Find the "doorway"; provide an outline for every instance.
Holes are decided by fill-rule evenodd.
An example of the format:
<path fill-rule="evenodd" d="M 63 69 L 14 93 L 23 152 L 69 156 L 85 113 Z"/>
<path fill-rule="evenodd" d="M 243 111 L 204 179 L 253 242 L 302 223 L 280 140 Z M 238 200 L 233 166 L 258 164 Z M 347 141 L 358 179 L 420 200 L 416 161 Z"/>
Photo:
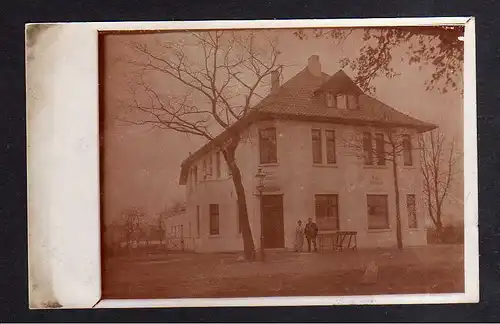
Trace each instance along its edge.
<path fill-rule="evenodd" d="M 261 198 L 261 203 L 263 223 L 264 248 L 284 248 L 284 232 L 283 209 L 283 195 L 263 195 Z"/>

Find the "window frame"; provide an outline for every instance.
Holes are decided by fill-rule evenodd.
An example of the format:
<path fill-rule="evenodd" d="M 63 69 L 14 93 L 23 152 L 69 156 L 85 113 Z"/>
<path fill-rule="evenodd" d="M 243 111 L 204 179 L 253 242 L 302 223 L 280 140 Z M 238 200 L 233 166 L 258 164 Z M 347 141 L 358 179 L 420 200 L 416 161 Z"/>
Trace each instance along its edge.
<path fill-rule="evenodd" d="M 216 159 L 216 178 L 219 179 L 221 178 L 221 153 L 222 152 L 218 151 L 215 153 Z"/>
<path fill-rule="evenodd" d="M 403 156 L 403 165 L 406 166 L 412 166 L 414 165 L 413 152 L 413 147 L 411 137 L 409 134 L 405 134 L 402 136 Z M 407 142 L 408 146 L 405 146 Z"/>
<path fill-rule="evenodd" d="M 336 107 L 336 97 L 333 93 L 329 92 L 325 92 L 325 104 L 328 108 L 332 108 Z"/>
<path fill-rule="evenodd" d="M 352 110 L 354 110 L 358 109 L 359 103 L 359 95 L 355 94 L 347 94 L 346 97 L 347 105 L 347 109 Z M 352 99 L 354 100 L 349 100 Z"/>
<path fill-rule="evenodd" d="M 326 160 L 326 164 L 330 165 L 334 165 L 337 164 L 336 139 L 336 133 L 334 129 L 326 129 L 324 130 L 325 138 L 325 150 Z M 332 133 L 333 137 L 330 142 L 333 143 L 333 160 L 329 160 L 328 147 L 329 140 L 327 134 L 328 133 Z"/>
<path fill-rule="evenodd" d="M 318 226 L 319 230 L 332 231 L 336 231 L 340 230 L 340 226 L 339 203 L 339 195 L 336 193 L 323 193 L 314 195 L 315 213 L 315 219 Z M 321 223 L 320 219 L 324 219 L 327 221 L 333 219 L 335 225 L 333 228 L 327 227 L 322 224 Z M 323 198 L 326 203 L 326 207 L 322 208 L 318 208 L 320 203 Z M 328 212 L 329 208 L 333 208 L 335 216 L 328 216 Z M 328 203 L 333 196 L 335 203 L 329 206 Z M 321 215 L 321 212 L 325 212 L 325 215 Z"/>
<path fill-rule="evenodd" d="M 278 163 L 277 152 L 277 128 L 273 126 L 271 127 L 260 128 L 258 131 L 259 133 L 259 160 L 260 164 L 273 164 Z M 263 132 L 268 132 L 272 130 L 274 137 L 274 144 L 269 136 L 263 137 Z M 265 149 L 273 148 L 270 155 L 266 150 L 266 155 L 264 155 L 264 151 L 263 149 L 265 144 L 272 144 Z"/>
<path fill-rule="evenodd" d="M 384 133 L 378 132 L 377 131 L 374 135 L 375 145 L 375 149 L 376 165 L 381 166 L 385 166 L 386 164 L 386 153 L 385 137 Z"/>
<path fill-rule="evenodd" d="M 207 158 L 206 156 L 207 164 L 207 179 L 211 179 L 212 178 L 213 170 L 213 163 L 212 154 L 208 154 Z"/>
<path fill-rule="evenodd" d="M 348 98 L 347 94 L 343 93 L 339 93 L 335 95 L 336 107 L 337 109 L 344 110 L 348 110 Z M 342 102 L 343 102 L 343 107 L 340 107 L 339 103 Z"/>
<path fill-rule="evenodd" d="M 364 157 L 364 165 L 373 165 L 374 160 L 373 157 L 373 142 L 372 133 L 368 131 L 362 133 L 362 141 Z"/>
<path fill-rule="evenodd" d="M 372 231 L 383 230 L 390 230 L 391 228 L 390 223 L 388 195 L 387 194 L 379 193 L 367 193 L 366 195 L 367 217 L 367 226 L 368 230 L 374 230 Z M 370 210 L 371 206 L 370 205 L 370 198 L 383 198 L 383 200 L 385 204 L 385 214 L 384 216 L 386 225 L 382 227 L 379 226 L 375 227 L 374 226 L 370 224 L 370 216 L 374 215 L 378 215 L 373 213 Z"/>
<path fill-rule="evenodd" d="M 220 235 L 220 215 L 219 204 L 209 204 L 209 235 L 212 236 Z M 216 216 L 216 228 L 213 227 L 214 223 L 213 217 Z M 213 207 L 217 207 L 214 211 Z M 212 229 L 216 229 L 216 231 L 214 230 Z"/>
<path fill-rule="evenodd" d="M 323 147 L 322 138 L 322 133 L 321 129 L 317 128 L 313 128 L 312 130 L 311 128 L 311 134 L 312 154 L 312 158 L 313 164 L 322 164 L 323 162 L 323 152 L 322 145 Z M 318 135 L 316 142 L 315 139 L 315 134 Z M 319 153 L 315 151 L 315 149 L 319 149 Z M 315 158 L 318 158 L 317 154 L 319 154 L 319 161 Z"/>
<path fill-rule="evenodd" d="M 406 194 L 406 204 L 408 220 L 408 228 L 413 229 L 418 229 L 418 222 L 416 206 L 416 194 Z M 410 200 L 409 199 L 411 196 L 413 204 L 414 205 L 410 206 Z"/>

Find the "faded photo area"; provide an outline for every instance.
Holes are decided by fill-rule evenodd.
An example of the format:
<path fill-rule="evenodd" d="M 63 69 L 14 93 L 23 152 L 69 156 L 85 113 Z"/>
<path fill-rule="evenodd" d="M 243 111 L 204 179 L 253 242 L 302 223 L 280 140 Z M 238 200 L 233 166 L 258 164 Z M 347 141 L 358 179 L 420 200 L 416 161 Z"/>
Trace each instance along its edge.
<path fill-rule="evenodd" d="M 131 32 L 102 33 L 100 37 L 102 261 L 103 298 L 153 298 L 299 296 L 326 296 L 441 293 L 464 292 L 463 55 L 463 27 L 412 27 Z"/>

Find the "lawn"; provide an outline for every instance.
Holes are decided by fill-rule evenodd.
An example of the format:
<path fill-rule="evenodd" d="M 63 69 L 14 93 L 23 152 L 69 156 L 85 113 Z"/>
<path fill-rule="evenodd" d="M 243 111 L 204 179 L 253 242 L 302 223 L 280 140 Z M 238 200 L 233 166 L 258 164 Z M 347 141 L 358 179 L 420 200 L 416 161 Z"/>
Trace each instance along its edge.
<path fill-rule="evenodd" d="M 409 248 L 402 251 L 381 249 L 335 252 L 304 253 L 284 252 L 268 252 L 266 262 L 238 262 L 236 254 L 157 253 L 152 255 L 108 258 L 104 260 L 103 275 L 103 298 L 178 298 L 201 297 L 233 297 L 350 295 L 412 293 L 447 293 L 464 291 L 463 246 L 459 245 L 430 245 L 425 247 Z M 379 266 L 379 280 L 373 284 L 363 284 L 362 279 L 365 267 L 373 261 Z"/>

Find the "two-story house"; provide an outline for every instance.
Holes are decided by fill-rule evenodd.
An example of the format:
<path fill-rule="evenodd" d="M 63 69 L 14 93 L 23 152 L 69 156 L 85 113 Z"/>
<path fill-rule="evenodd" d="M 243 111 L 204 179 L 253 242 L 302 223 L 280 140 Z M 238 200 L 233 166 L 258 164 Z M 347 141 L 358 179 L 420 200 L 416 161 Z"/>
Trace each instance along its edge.
<path fill-rule="evenodd" d="M 264 233 L 264 248 L 293 248 L 296 223 L 313 217 L 321 231 L 357 231 L 358 248 L 369 247 L 396 246 L 396 213 L 394 184 L 391 163 L 382 162 L 371 150 L 384 152 L 383 129 L 389 127 L 405 134 L 404 150 L 397 156 L 403 245 L 409 246 L 426 244 L 419 163 L 419 155 L 416 149 L 416 135 L 431 130 L 437 126 L 410 117 L 366 94 L 341 70 L 331 76 L 322 72 L 319 57 L 313 54 L 304 69 L 280 86 L 276 73 L 271 76 L 271 92 L 249 114 L 233 126 L 246 138 L 237 148 L 237 159 L 245 189 L 250 226 L 256 247 L 260 247 L 261 228 Z M 238 218 L 236 195 L 230 173 L 216 144 L 229 136 L 224 131 L 212 142 L 202 147 L 183 162 L 181 167 L 180 184 L 187 186 L 187 211 L 182 220 L 187 249 L 203 252 L 218 251 L 242 251 L 243 247 Z M 349 145 L 343 145 L 346 139 L 362 141 L 365 152 L 353 154 Z M 266 174 L 262 196 L 257 190 L 260 181 L 255 176 L 259 168 Z"/>

